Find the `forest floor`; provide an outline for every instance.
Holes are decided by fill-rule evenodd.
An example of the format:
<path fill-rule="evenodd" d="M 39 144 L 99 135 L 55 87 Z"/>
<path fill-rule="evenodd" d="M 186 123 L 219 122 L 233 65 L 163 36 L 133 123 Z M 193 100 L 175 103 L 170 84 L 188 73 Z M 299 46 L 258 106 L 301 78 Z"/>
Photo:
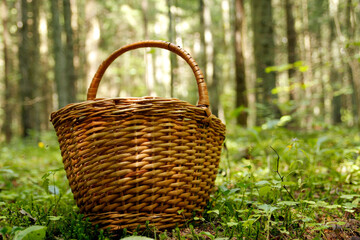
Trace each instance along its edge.
<path fill-rule="evenodd" d="M 360 136 L 357 130 L 337 127 L 310 132 L 292 131 L 276 127 L 271 129 L 254 128 L 248 129 L 231 129 L 228 135 L 216 182 L 216 190 L 203 214 L 186 223 L 185 227 L 172 229 L 165 232 L 159 232 L 152 229 L 143 232 L 129 233 L 114 238 L 131 237 L 127 239 L 212 239 L 343 239 L 360 240 Z M 79 214 L 65 176 L 57 141 L 53 134 L 44 134 L 40 140 L 15 141 L 11 144 L 1 145 L 0 152 L 0 239 L 26 239 L 34 233 L 39 239 L 109 239 L 110 235 L 106 232 L 91 228 L 91 224 Z"/>
<path fill-rule="evenodd" d="M 323 229 L 320 234 L 319 228 L 315 229 L 315 227 L 307 227 L 306 229 L 299 238 L 294 238 L 289 234 L 276 232 L 274 235 L 270 234 L 268 239 L 308 239 L 308 240 L 315 239 L 340 240 L 338 239 L 355 240 L 360 240 L 360 230 L 359 209 L 353 214 L 349 214 L 345 213 L 338 216 L 329 216 L 324 214 L 317 219 L 318 223 L 324 225 Z M 206 237 L 206 235 L 201 233 L 207 232 L 216 237 L 216 232 L 212 226 L 206 226 L 205 224 L 202 226 L 198 226 L 193 229 L 187 227 L 180 229 L 180 235 L 185 239 L 198 239 L 193 236 L 200 236 L 204 239 L 214 239 L 210 237 Z M 175 234 L 168 234 L 169 238 L 167 239 L 176 240 L 180 238 Z M 240 239 L 253 239 L 246 237 L 240 238 L 236 237 L 228 238 L 215 238 L 218 239 L 231 239 L 235 240 Z M 259 237 L 256 239 L 267 239 L 266 237 L 259 234 Z M 342 225 L 338 225 L 339 222 Z"/>

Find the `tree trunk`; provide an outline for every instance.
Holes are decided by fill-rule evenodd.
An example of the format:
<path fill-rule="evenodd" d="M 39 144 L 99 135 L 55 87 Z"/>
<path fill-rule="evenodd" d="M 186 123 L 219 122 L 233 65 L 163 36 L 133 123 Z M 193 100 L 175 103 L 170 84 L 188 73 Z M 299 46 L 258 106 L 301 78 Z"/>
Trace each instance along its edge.
<path fill-rule="evenodd" d="M 360 114 L 360 89 L 359 69 L 360 65 L 358 61 L 354 55 L 357 53 L 353 46 L 349 46 L 347 49 L 348 59 L 349 57 L 349 62 L 346 69 L 348 73 L 350 80 L 351 85 L 353 89 L 352 100 L 354 123 L 356 126 L 360 126 L 359 114 Z M 348 42 L 354 42 L 355 40 L 354 36 L 355 30 L 355 24 L 351 20 L 352 5 L 352 0 L 346 0 L 346 11 L 345 34 Z"/>
<path fill-rule="evenodd" d="M 66 36 L 65 53 L 65 76 L 64 76 L 67 83 L 68 99 L 68 103 L 76 102 L 76 87 L 77 77 L 75 72 L 74 61 L 74 49 L 73 30 L 71 24 L 72 13 L 71 8 L 70 0 L 63 0 L 64 23 L 64 27 Z"/>
<path fill-rule="evenodd" d="M 153 60 L 152 53 L 151 51 L 149 52 L 145 52 L 144 58 L 145 60 L 145 66 L 146 70 L 145 75 L 147 91 L 148 96 L 154 95 L 155 91 L 154 90 L 154 84 L 155 82 L 153 70 L 154 70 L 153 64 L 154 66 Z M 141 5 L 141 9 L 143 21 L 143 26 L 144 32 L 143 36 L 145 40 L 149 39 L 149 26 L 148 28 L 149 22 L 149 18 L 148 13 L 149 15 L 148 4 L 148 0 L 142 0 Z"/>
<path fill-rule="evenodd" d="M 222 49 L 220 46 L 222 45 L 213 44 L 213 55 L 214 53 L 212 64 L 214 68 L 214 70 L 212 76 L 212 82 L 210 86 L 209 85 L 210 105 L 212 113 L 216 116 L 220 116 L 219 115 L 220 95 L 221 93 L 219 84 L 221 80 L 222 76 L 222 67 L 219 63 L 218 59 Z"/>
<path fill-rule="evenodd" d="M 168 30 L 168 38 L 170 42 L 175 44 L 176 36 L 176 27 L 174 14 L 172 10 L 175 6 L 174 4 L 174 0 L 167 0 L 168 12 L 169 23 Z M 178 67 L 178 64 L 176 55 L 170 53 L 170 96 L 174 98 L 174 84 L 176 83 L 176 79 Z"/>
<path fill-rule="evenodd" d="M 333 44 L 336 37 L 335 32 L 335 25 L 333 20 L 329 20 L 329 28 L 330 30 L 328 46 L 329 58 L 329 62 L 333 64 L 332 65 L 329 69 L 329 80 L 332 87 L 332 124 L 336 125 L 341 123 L 342 122 L 341 117 L 342 94 L 336 93 L 341 89 L 342 83 L 341 77 L 340 77 L 338 72 L 334 65 L 333 48 Z"/>
<path fill-rule="evenodd" d="M 100 40 L 100 20 L 97 14 L 97 10 L 99 6 L 96 0 L 87 0 L 85 4 L 84 3 L 85 9 L 85 14 L 84 19 L 86 19 L 85 24 L 87 27 L 85 34 L 85 41 L 84 39 L 86 54 L 86 59 L 85 61 L 87 69 L 86 74 L 86 82 L 85 89 L 87 89 L 93 76 L 97 69 L 99 65 L 100 52 L 99 48 Z M 128 83 L 125 78 L 123 82 L 125 87 Z M 125 62 L 124 67 L 129 63 Z"/>
<path fill-rule="evenodd" d="M 254 1 L 251 1 L 252 13 L 253 42 L 254 48 L 254 55 L 256 74 L 256 101 L 258 106 L 262 107 L 257 109 L 257 124 L 264 122 L 265 118 L 271 117 L 272 118 L 280 116 L 278 108 L 273 103 L 275 97 L 271 92 L 276 86 L 276 75 L 274 71 L 267 73 L 265 71 L 267 67 L 274 66 L 275 62 L 274 57 L 275 52 L 274 35 L 272 15 L 272 0 L 258 0 Z"/>
<path fill-rule="evenodd" d="M 39 80 L 41 76 L 40 51 L 40 45 L 39 22 L 40 0 L 32 0 L 29 5 L 31 8 L 31 13 L 32 11 L 31 18 L 32 20 L 29 26 L 30 35 L 29 40 L 31 44 L 29 51 L 30 55 L 29 56 L 30 60 L 29 65 L 29 79 L 32 86 L 32 101 L 30 105 L 33 122 L 33 126 L 36 131 L 36 137 L 38 137 L 41 130 L 40 128 L 41 124 L 40 114 L 38 114 L 41 110 L 41 102 L 45 100 L 41 95 L 39 89 L 40 85 Z"/>
<path fill-rule="evenodd" d="M 243 51 L 243 42 L 245 42 L 244 37 L 243 30 L 243 26 L 245 22 L 244 6 L 243 0 L 235 0 L 235 4 L 234 8 L 235 12 L 234 35 L 235 63 L 235 71 L 236 93 L 236 109 L 243 107 L 242 111 L 238 114 L 237 119 L 237 123 L 245 128 L 247 125 L 247 113 L 248 103 L 247 94 L 246 77 L 244 60 Z"/>
<path fill-rule="evenodd" d="M 75 38 L 75 55 L 78 59 L 76 66 L 75 64 L 77 79 L 77 92 L 80 98 L 81 94 L 85 94 L 87 90 L 87 76 L 88 66 L 86 52 L 86 34 L 88 30 L 84 27 L 87 23 L 86 18 L 86 11 L 85 4 L 86 6 L 85 0 L 77 0 L 76 2 L 77 12 L 76 10 L 77 16 L 76 31 L 74 31 L 75 35 L 74 40 Z"/>
<path fill-rule="evenodd" d="M 200 24 L 199 28 L 200 36 L 200 49 L 199 66 L 202 70 L 203 71 L 204 79 L 208 80 L 207 79 L 207 63 L 206 65 L 207 59 L 206 47 L 205 34 L 205 29 L 204 10 L 204 0 L 199 0 L 199 8 Z"/>
<path fill-rule="evenodd" d="M 225 42 L 225 33 L 224 26 L 225 24 L 223 16 L 222 9 L 215 7 L 213 5 L 208 7 L 211 13 L 211 31 L 213 42 L 209 44 L 212 49 L 212 67 L 213 69 L 211 78 L 212 80 L 211 84 L 209 87 L 210 104 L 212 113 L 216 116 L 219 116 L 219 109 L 221 108 L 220 103 L 220 97 L 222 90 L 222 86 L 220 85 L 221 81 L 224 77 L 223 76 L 223 69 L 224 65 L 222 64 L 222 60 L 221 56 L 226 55 Z"/>
<path fill-rule="evenodd" d="M 21 26 L 19 29 L 20 36 L 19 47 L 19 57 L 20 79 L 20 91 L 21 113 L 22 136 L 25 137 L 29 136 L 29 132 L 33 127 L 33 118 L 31 106 L 32 92 L 32 84 L 30 81 L 29 73 L 30 65 L 29 61 L 30 53 L 29 31 L 28 18 L 28 5 L 26 0 L 21 0 Z"/>
<path fill-rule="evenodd" d="M 298 59 L 297 58 L 296 48 L 297 42 L 297 34 L 295 30 L 295 20 L 293 14 L 293 5 L 292 0 L 285 0 L 286 23 L 287 43 L 288 63 L 291 64 L 295 63 Z M 291 89 L 292 84 L 294 84 L 295 73 L 295 68 L 293 67 L 288 70 L 288 73 L 289 85 Z M 290 100 L 294 100 L 295 98 L 294 99 L 295 92 L 291 90 L 289 96 Z"/>
<path fill-rule="evenodd" d="M 38 96 L 41 96 L 41 100 L 39 107 L 40 111 L 38 115 L 41 120 L 40 130 L 50 130 L 52 127 L 50 121 L 48 121 L 49 116 L 54 109 L 53 99 L 54 91 L 54 84 L 52 80 L 53 79 L 49 79 L 48 74 L 49 74 L 48 69 L 51 69 L 51 65 L 49 61 L 49 55 L 50 57 L 49 48 L 49 36 L 48 31 L 43 31 L 43 29 L 48 28 L 47 15 L 48 17 L 48 2 L 41 1 L 39 20 L 40 26 L 39 25 L 41 31 L 39 31 L 40 37 L 40 66 L 41 66 L 39 79 L 37 79 L 37 88 Z"/>
<path fill-rule="evenodd" d="M 40 111 L 40 102 L 44 100 L 39 94 L 37 82 L 40 77 L 41 64 L 40 63 L 40 49 L 39 20 L 39 0 L 34 0 L 28 3 L 26 0 L 21 0 L 21 26 L 19 30 L 20 36 L 19 53 L 20 83 L 21 118 L 22 132 L 22 136 L 25 137 L 29 136 L 30 131 L 33 130 L 40 131 L 40 120 L 38 112 Z"/>
<path fill-rule="evenodd" d="M 350 44 L 344 48 L 346 55 L 346 60 L 345 60 L 349 67 L 348 68 L 347 74 L 349 77 L 350 83 L 353 89 L 353 93 L 352 100 L 348 105 L 352 105 L 353 109 L 354 117 L 354 123 L 358 128 L 360 124 L 359 118 L 360 110 L 360 103 L 359 105 L 360 97 L 360 64 L 356 56 L 356 46 Z M 346 14 L 345 31 L 346 31 L 345 35 L 341 32 L 340 21 L 337 15 L 333 13 L 334 24 L 335 22 L 335 27 L 338 37 L 343 45 L 343 48 L 346 43 L 355 43 L 354 35 L 356 27 L 356 21 L 352 21 L 351 15 L 352 7 L 352 0 L 347 0 L 346 5 Z M 344 41 L 346 38 L 347 42 Z"/>
<path fill-rule="evenodd" d="M 8 10 L 6 0 L 1 1 L 1 6 L 0 10 L 2 14 L 1 18 L 3 27 L 3 44 L 4 66 L 4 98 L 3 102 L 4 106 L 3 107 L 5 116 L 4 121 L 2 127 L 2 131 L 4 132 L 6 141 L 8 144 L 11 140 L 13 134 L 12 129 L 13 116 L 12 112 L 13 112 L 11 101 L 12 97 L 12 90 L 9 77 L 10 71 L 10 62 L 8 45 L 10 42 L 10 34 L 8 30 Z"/>
<path fill-rule="evenodd" d="M 309 29 L 311 33 L 313 49 L 317 52 L 316 57 L 312 57 L 315 66 L 313 69 L 313 77 L 312 81 L 318 81 L 313 88 L 311 100 L 313 101 L 312 107 L 316 107 L 316 111 L 313 113 L 320 121 L 325 122 L 328 117 L 328 115 L 325 109 L 326 104 L 325 102 L 325 98 L 327 94 L 325 89 L 326 79 L 324 76 L 324 67 L 323 36 L 323 29 L 324 24 L 318 21 L 319 16 L 325 16 L 326 12 L 326 7 L 324 0 L 318 0 L 316 1 L 308 2 L 308 7 L 310 24 Z"/>
<path fill-rule="evenodd" d="M 212 22 L 212 18 L 210 10 L 210 2 L 212 1 L 206 0 L 201 0 L 200 5 L 201 15 L 200 20 L 201 50 L 202 54 L 201 61 L 203 65 L 203 72 L 206 83 L 207 82 L 210 98 L 210 103 L 211 111 L 215 114 L 213 115 L 218 115 L 218 111 L 219 103 L 217 93 L 218 95 L 217 83 L 213 80 L 214 74 L 214 70 L 216 61 L 214 53 L 215 44 L 213 34 L 210 27 L 214 28 L 214 24 Z"/>
<path fill-rule="evenodd" d="M 305 120 L 302 124 L 308 129 L 311 129 L 313 123 L 314 116 L 313 118 L 314 108 L 316 105 L 316 101 L 314 93 L 315 91 L 314 86 L 312 86 L 314 77 L 313 70 L 313 65 L 312 56 L 313 48 L 310 34 L 309 29 L 308 0 L 302 0 L 301 2 L 302 6 L 301 10 L 303 15 L 302 16 L 304 32 L 303 35 L 303 40 L 306 63 L 309 69 L 304 73 L 304 84 L 308 86 L 305 89 L 305 98 L 311 103 L 306 105 L 306 116 Z"/>
<path fill-rule="evenodd" d="M 59 0 L 50 0 L 51 15 L 51 19 L 52 37 L 53 51 L 55 63 L 54 70 L 54 77 L 57 89 L 58 101 L 58 108 L 63 107 L 69 103 L 69 90 L 68 83 L 65 78 L 65 59 L 61 37 L 62 33 L 62 29 L 60 23 L 59 9 L 60 5 L 59 4 Z"/>

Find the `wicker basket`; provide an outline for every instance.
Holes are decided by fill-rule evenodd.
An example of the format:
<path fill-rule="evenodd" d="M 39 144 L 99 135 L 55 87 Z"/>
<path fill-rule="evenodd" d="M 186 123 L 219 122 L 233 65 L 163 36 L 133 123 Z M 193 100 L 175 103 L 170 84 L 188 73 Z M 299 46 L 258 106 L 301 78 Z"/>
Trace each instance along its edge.
<path fill-rule="evenodd" d="M 217 172 L 222 146 L 225 136 L 225 125 L 210 112 L 207 88 L 201 72 L 196 63 L 188 53 L 176 45 L 162 41 L 144 41 L 124 46 L 113 53 L 100 65 L 89 87 L 87 101 L 79 103 L 70 104 L 51 114 L 51 119 L 57 134 L 64 165 L 71 189 L 80 211 L 94 223 L 103 228 L 110 228 L 114 231 L 125 228 L 132 229 L 145 226 L 146 222 L 160 229 L 181 225 L 190 218 L 195 210 L 203 210 L 213 188 Z M 95 98 L 99 83 L 108 66 L 120 55 L 130 50 L 144 47 L 153 47 L 166 49 L 182 57 L 192 68 L 198 85 L 199 99 L 197 107 L 179 99 L 153 97 L 127 98 Z"/>

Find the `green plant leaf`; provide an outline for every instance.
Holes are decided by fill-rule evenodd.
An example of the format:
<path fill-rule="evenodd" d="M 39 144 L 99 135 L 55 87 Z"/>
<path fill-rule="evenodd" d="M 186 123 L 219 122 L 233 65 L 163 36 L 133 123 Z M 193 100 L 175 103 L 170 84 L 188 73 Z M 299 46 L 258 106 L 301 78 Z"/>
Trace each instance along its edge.
<path fill-rule="evenodd" d="M 313 231 L 318 231 L 330 228 L 330 226 L 321 224 L 318 224 L 318 226 L 310 230 Z"/>
<path fill-rule="evenodd" d="M 325 206 L 325 208 L 330 209 L 340 208 L 342 206 L 338 205 L 327 205 L 329 206 Z"/>
<path fill-rule="evenodd" d="M 327 225 L 333 224 L 340 225 L 341 226 L 346 224 L 346 222 L 328 222 Z"/>
<path fill-rule="evenodd" d="M 63 218 L 62 216 L 50 216 L 48 217 L 50 221 L 57 221 Z"/>
<path fill-rule="evenodd" d="M 258 186 L 270 185 L 270 182 L 265 180 L 257 182 L 256 181 L 255 185 Z"/>
<path fill-rule="evenodd" d="M 57 195 L 61 192 L 60 191 L 58 187 L 54 185 L 49 185 L 48 187 L 48 191 L 52 194 Z"/>
<path fill-rule="evenodd" d="M 296 183 L 291 181 L 286 181 L 288 182 L 281 182 L 281 185 L 284 186 L 292 186 L 296 185 Z"/>
<path fill-rule="evenodd" d="M 0 173 L 4 174 L 15 175 L 15 172 L 11 169 L 6 168 L 2 168 L 1 170 L 0 168 Z"/>
<path fill-rule="evenodd" d="M 356 208 L 358 204 L 355 204 L 347 202 L 348 203 L 344 203 L 343 206 L 344 208 L 348 209 L 352 209 Z"/>
<path fill-rule="evenodd" d="M 326 136 L 321 136 L 323 137 L 319 137 L 316 143 L 316 152 L 318 153 L 320 152 L 320 148 L 322 144 L 323 143 L 327 141 L 328 139 L 328 137 Z"/>
<path fill-rule="evenodd" d="M 299 67 L 303 65 L 305 63 L 302 61 L 297 61 L 293 63 L 294 67 Z"/>
<path fill-rule="evenodd" d="M 26 229 L 19 232 L 15 235 L 14 240 L 41 240 L 45 239 L 47 227 L 34 225 L 27 228 Z"/>
<path fill-rule="evenodd" d="M 184 209 L 179 210 L 177 212 L 178 214 L 182 214 L 184 211 Z"/>
<path fill-rule="evenodd" d="M 212 240 L 216 239 L 215 238 L 210 232 L 200 232 L 200 235 L 203 235 L 211 239 Z"/>
<path fill-rule="evenodd" d="M 300 72 L 304 72 L 308 71 L 308 68 L 310 67 L 306 66 L 302 66 L 298 67 L 298 68 Z"/>
<path fill-rule="evenodd" d="M 293 201 L 281 201 L 276 203 L 279 205 L 294 206 L 300 203 Z"/>
<path fill-rule="evenodd" d="M 294 168 L 298 165 L 302 165 L 305 163 L 301 160 L 297 160 L 292 162 L 291 163 L 289 169 L 296 169 Z"/>
<path fill-rule="evenodd" d="M 270 205 L 266 204 L 261 204 L 263 205 L 258 206 L 258 208 L 263 210 L 267 213 L 271 213 L 275 210 L 279 208 L 278 207 L 274 207 Z"/>
<path fill-rule="evenodd" d="M 349 195 L 341 195 L 340 198 L 349 199 L 350 200 L 354 198 L 355 197 L 360 197 L 360 195 L 356 194 L 353 194 Z"/>
<path fill-rule="evenodd" d="M 239 224 L 235 222 L 228 222 L 225 224 L 229 227 L 237 226 Z"/>
<path fill-rule="evenodd" d="M 217 209 L 213 210 L 211 210 L 207 211 L 208 214 L 212 213 L 216 213 L 214 214 L 219 215 L 219 210 Z"/>
<path fill-rule="evenodd" d="M 261 187 L 259 190 L 259 195 L 261 195 L 261 196 L 265 195 L 271 191 L 271 187 L 269 186 L 263 186 L 265 187 Z"/>
<path fill-rule="evenodd" d="M 199 220 L 204 221 L 205 219 L 201 217 L 194 217 L 194 220 L 197 221 Z"/>
<path fill-rule="evenodd" d="M 253 215 L 251 215 L 246 221 L 242 221 L 244 227 L 249 227 L 255 222 L 261 218 L 261 216 Z M 257 218 L 252 218 L 255 217 Z"/>
<path fill-rule="evenodd" d="M 316 201 L 316 206 L 321 207 L 326 207 L 330 205 L 326 202 L 324 201 L 318 201 L 317 203 Z"/>

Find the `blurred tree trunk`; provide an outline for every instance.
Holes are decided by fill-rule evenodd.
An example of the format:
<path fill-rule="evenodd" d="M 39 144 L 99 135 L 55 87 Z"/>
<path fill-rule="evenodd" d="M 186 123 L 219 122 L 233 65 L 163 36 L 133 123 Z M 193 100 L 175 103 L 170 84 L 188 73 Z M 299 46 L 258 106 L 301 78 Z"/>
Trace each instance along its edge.
<path fill-rule="evenodd" d="M 60 8 L 59 0 L 51 0 L 50 3 L 51 17 L 51 21 L 50 25 L 52 30 L 52 40 L 54 59 L 55 63 L 54 68 L 54 77 L 57 89 L 58 101 L 58 108 L 62 108 L 69 103 L 69 91 L 68 82 L 65 78 L 65 59 L 62 40 L 61 35 L 62 37 L 62 29 L 60 23 L 60 19 L 59 6 Z"/>
<path fill-rule="evenodd" d="M 235 18 L 234 27 L 234 32 L 235 66 L 235 71 L 236 93 L 236 108 L 240 108 L 240 107 L 244 108 L 237 117 L 237 123 L 245 128 L 247 125 L 247 115 L 248 102 L 247 95 L 246 76 L 244 59 L 243 52 L 243 43 L 245 42 L 244 37 L 243 31 L 243 27 L 245 24 L 245 20 L 244 5 L 243 0 L 235 0 L 234 5 Z"/>
<path fill-rule="evenodd" d="M 217 81 L 219 81 L 219 100 L 221 95 L 224 91 L 226 84 L 224 84 L 227 80 L 231 80 L 233 77 L 233 72 L 231 71 L 233 68 L 235 60 L 232 59 L 234 51 L 233 48 L 234 41 L 233 43 L 233 38 L 234 30 L 233 32 L 234 25 L 233 18 L 234 12 L 232 6 L 232 0 L 221 0 L 221 11 L 222 27 L 221 25 L 222 33 L 222 48 L 221 53 L 215 52 L 215 53 L 219 58 L 217 65 L 221 66 L 221 78 Z M 218 117 L 224 120 L 225 116 L 225 101 L 220 100 Z M 228 60 L 224 61 L 225 56 Z M 243 31 L 246 32 L 246 27 Z M 216 75 L 217 70 L 215 70 Z M 233 103 L 235 104 L 235 100 Z"/>
<path fill-rule="evenodd" d="M 201 56 L 200 60 L 203 67 L 203 72 L 206 83 L 207 82 L 210 98 L 210 104 L 211 110 L 214 115 L 218 115 L 219 103 L 219 99 L 217 95 L 218 93 L 218 83 L 216 78 L 214 82 L 214 73 L 216 61 L 214 52 L 214 48 L 220 46 L 215 46 L 213 34 L 212 29 L 214 26 L 211 14 L 210 7 L 210 2 L 212 1 L 206 0 L 200 0 L 200 27 L 201 49 Z"/>
<path fill-rule="evenodd" d="M 145 75 L 147 90 L 148 95 L 150 95 L 150 96 L 155 94 L 155 90 L 154 89 L 155 85 L 154 72 L 153 51 L 151 51 L 147 52 L 145 49 L 145 66 L 146 70 Z M 149 39 L 149 8 L 149 4 L 148 0 L 142 0 L 141 4 L 141 8 L 143 23 L 144 34 L 143 35 L 144 39 L 147 40 Z"/>
<path fill-rule="evenodd" d="M 350 80 L 351 85 L 353 89 L 352 100 L 354 120 L 354 124 L 357 126 L 360 126 L 360 121 L 359 117 L 360 111 L 360 64 L 357 58 L 355 57 L 356 53 L 356 48 L 353 43 L 355 42 L 355 38 L 356 21 L 353 21 L 352 18 L 353 5 L 352 0 L 346 0 L 346 11 L 345 34 L 347 42 L 346 44 L 350 42 L 346 48 L 348 60 L 348 65 L 347 69 Z"/>
<path fill-rule="evenodd" d="M 220 100 L 220 96 L 222 89 L 219 83 L 223 77 L 223 67 L 221 56 L 225 51 L 224 45 L 225 45 L 224 21 L 223 17 L 222 10 L 223 9 L 212 6 L 214 5 L 208 5 L 209 13 L 209 28 L 211 31 L 212 38 L 212 42 L 209 42 L 209 47 L 212 51 L 212 59 L 209 59 L 209 61 L 212 60 L 212 73 L 211 80 L 209 87 L 210 104 L 212 113 L 216 116 L 219 116 Z"/>
<path fill-rule="evenodd" d="M 64 27 L 66 36 L 65 53 L 65 80 L 67 83 L 68 99 L 68 103 L 71 103 L 76 102 L 76 87 L 77 77 L 75 72 L 74 61 L 74 49 L 73 30 L 71 24 L 72 13 L 71 8 L 70 0 L 63 0 L 64 23 Z"/>
<path fill-rule="evenodd" d="M 40 62 L 40 43 L 39 22 L 40 0 L 33 0 L 28 4 L 31 8 L 30 11 L 32 12 L 31 17 L 32 20 L 29 26 L 30 35 L 29 39 L 31 44 L 29 51 L 30 55 L 29 70 L 29 78 L 32 85 L 32 101 L 31 106 L 34 124 L 34 129 L 36 132 L 37 137 L 41 130 L 40 128 L 41 124 L 40 113 L 43 109 L 41 109 L 41 102 L 46 100 L 41 96 L 39 88 L 40 88 L 39 80 L 41 75 L 42 68 Z"/>
<path fill-rule="evenodd" d="M 222 77 L 222 66 L 220 65 L 219 56 L 222 50 L 221 45 L 214 43 L 213 46 L 213 59 L 212 64 L 214 68 L 214 70 L 212 76 L 212 82 L 209 88 L 210 104 L 212 113 L 216 116 L 220 116 L 219 115 L 220 95 L 221 91 L 219 84 L 220 80 Z"/>
<path fill-rule="evenodd" d="M 335 30 L 335 25 L 333 20 L 329 20 L 329 27 L 330 31 L 328 45 L 329 58 L 329 62 L 333 64 L 331 66 L 329 69 L 329 80 L 332 87 L 332 124 L 339 124 L 342 122 L 341 119 L 341 115 L 342 95 L 338 93 L 341 88 L 342 84 L 342 81 L 336 68 L 335 67 L 333 53 L 334 55 L 333 49 L 333 45 L 336 37 Z"/>
<path fill-rule="evenodd" d="M 20 80 L 21 119 L 22 131 L 22 137 L 27 137 L 32 129 L 39 132 L 41 123 L 40 122 L 39 114 L 41 103 L 44 99 L 40 95 L 38 83 L 41 74 L 40 53 L 39 17 L 39 1 L 35 0 L 28 2 L 25 0 L 21 0 L 21 26 L 19 30 L 20 34 L 19 54 Z"/>
<path fill-rule="evenodd" d="M 359 105 L 360 97 L 360 64 L 356 56 L 357 52 L 357 46 L 355 46 L 356 39 L 354 38 L 356 26 L 356 22 L 352 16 L 353 6 L 352 0 L 347 0 L 345 7 L 345 21 L 344 25 L 345 33 L 342 32 L 341 25 L 338 15 L 334 12 L 332 16 L 335 24 L 336 33 L 346 55 L 345 61 L 347 65 L 347 71 L 345 71 L 345 75 L 347 75 L 349 79 L 350 84 L 353 90 L 353 93 L 351 97 L 351 101 L 348 100 L 346 106 L 350 106 L 353 114 L 354 121 L 349 124 L 359 127 L 360 123 L 359 119 L 360 109 L 360 103 Z M 339 53 L 342 54 L 343 52 Z"/>
<path fill-rule="evenodd" d="M 5 138 L 6 142 L 10 142 L 13 134 L 12 130 L 13 114 L 12 103 L 11 101 L 13 96 L 12 91 L 10 80 L 10 61 L 9 50 L 8 46 L 10 43 L 10 34 L 8 30 L 8 9 L 7 5 L 6 0 L 2 0 L 1 3 L 0 11 L 2 14 L 1 18 L 3 27 L 3 44 L 4 66 L 4 97 L 3 102 L 4 106 L 3 107 L 5 116 L 4 121 L 2 128 L 3 133 L 5 134 Z"/>
<path fill-rule="evenodd" d="M 33 37 L 34 32 L 30 32 L 30 23 L 34 24 L 33 19 L 27 18 L 35 13 L 29 14 L 29 6 L 26 0 L 21 0 L 21 24 L 19 30 L 20 35 L 19 48 L 19 57 L 20 79 L 20 92 L 21 110 L 21 114 L 22 136 L 25 137 L 29 136 L 31 130 L 34 130 L 36 125 L 35 117 L 36 113 L 34 107 L 36 101 L 34 92 L 36 87 L 33 82 L 35 69 L 31 69 L 34 67 L 37 68 L 33 61 L 37 58 L 32 51 L 34 46 L 32 45 Z"/>
<path fill-rule="evenodd" d="M 253 37 L 254 55 L 256 74 L 256 101 L 258 106 L 257 109 L 257 124 L 264 122 L 265 118 L 270 117 L 279 117 L 280 115 L 279 111 L 274 103 L 275 97 L 271 92 L 276 86 L 276 75 L 274 71 L 267 73 L 265 71 L 267 67 L 274 66 L 275 62 L 274 59 L 275 55 L 274 48 L 275 50 L 273 25 L 272 6 L 272 0 L 257 0 L 255 1 L 251 1 Z"/>
<path fill-rule="evenodd" d="M 86 75 L 88 69 L 86 53 L 85 48 L 86 50 L 86 43 L 87 23 L 86 19 L 85 0 L 76 0 L 76 7 L 77 8 L 76 15 L 77 20 L 76 25 L 77 27 L 75 32 L 74 30 L 75 38 L 74 36 L 75 42 L 75 56 L 77 57 L 78 61 L 75 66 L 77 75 L 77 93 L 81 99 L 85 98 L 86 91 L 88 86 L 87 85 L 87 73 Z"/>
<path fill-rule="evenodd" d="M 287 43 L 287 47 L 288 63 L 291 64 L 295 63 L 298 59 L 296 50 L 297 42 L 297 34 L 295 30 L 295 20 L 293 14 L 293 5 L 292 0 L 285 0 L 286 23 Z M 294 67 L 293 67 L 288 70 L 288 76 L 290 88 L 295 82 L 295 74 L 296 72 Z M 295 96 L 295 92 L 291 89 L 289 96 L 290 100 L 294 100 L 295 99 L 294 94 Z"/>
<path fill-rule="evenodd" d="M 86 81 L 85 87 L 86 91 L 89 85 L 94 73 L 97 71 L 99 65 L 100 51 L 99 47 L 100 43 L 100 34 L 101 30 L 100 25 L 100 20 L 97 13 L 99 6 L 98 2 L 94 0 L 87 0 L 84 4 L 85 10 L 85 14 L 84 18 L 85 20 L 85 24 L 87 28 L 85 32 L 85 37 L 84 41 L 85 45 L 86 58 L 85 62 L 86 62 L 87 71 L 85 72 L 86 76 Z M 129 84 L 134 84 L 124 79 L 123 84 L 123 88 Z M 124 67 L 128 65 L 128 61 L 124 63 Z M 124 76 L 129 76 L 128 74 Z"/>
<path fill-rule="evenodd" d="M 176 7 L 174 3 L 174 0 L 167 0 L 168 14 L 169 21 L 168 30 L 168 38 L 170 42 L 176 44 L 176 24 L 174 14 L 172 9 Z M 170 96 L 174 98 L 174 85 L 176 81 L 176 79 L 178 68 L 178 64 L 176 55 L 170 53 L 170 78 L 171 76 L 170 83 L 171 87 L 170 88 Z"/>
<path fill-rule="evenodd" d="M 313 63 L 312 56 L 313 48 L 313 44 L 311 40 L 311 37 L 309 29 L 308 0 L 302 0 L 301 3 L 302 18 L 303 32 L 303 44 L 304 58 L 308 67 L 308 69 L 304 73 L 305 95 L 305 99 L 310 103 L 306 105 L 305 116 L 306 116 L 302 124 L 308 129 L 311 129 L 313 122 L 314 118 L 313 113 L 314 115 L 314 108 L 316 105 L 315 93 L 315 89 L 313 85 L 314 84 Z"/>
<path fill-rule="evenodd" d="M 29 81 L 29 59 L 28 61 L 29 53 L 28 26 L 28 8 L 26 0 L 21 0 L 21 24 L 19 28 L 20 37 L 19 46 L 19 57 L 20 79 L 20 87 L 19 92 L 20 90 L 21 110 L 21 114 L 22 136 L 25 137 L 29 135 L 29 131 L 32 127 L 31 111 L 26 103 L 31 97 L 30 95 L 32 86 Z"/>
<path fill-rule="evenodd" d="M 207 63 L 206 65 L 207 59 L 206 47 L 205 34 L 205 29 L 204 10 L 204 0 L 199 0 L 199 8 L 200 24 L 199 28 L 200 36 L 200 53 L 199 64 L 200 69 L 202 69 L 205 81 L 206 79 L 207 81 Z"/>
<path fill-rule="evenodd" d="M 148 23 L 149 19 L 148 21 L 148 0 L 142 0 L 141 3 L 141 10 L 143 22 L 143 34 L 144 40 L 148 40 L 149 36 Z"/>
<path fill-rule="evenodd" d="M 51 65 L 49 62 L 49 55 L 50 57 L 49 48 L 49 36 L 48 31 L 44 31 L 48 28 L 47 15 L 48 17 L 48 2 L 41 1 L 41 5 L 39 22 L 40 20 L 40 58 L 41 66 L 40 77 L 38 80 L 38 86 L 39 96 L 41 96 L 43 100 L 41 101 L 40 105 L 41 112 L 38 114 L 41 119 L 41 130 L 49 130 L 53 127 L 50 125 L 49 116 L 54 109 L 53 99 L 54 91 L 54 83 L 51 78 L 48 77 L 48 69 L 51 69 Z"/>
<path fill-rule="evenodd" d="M 313 12 L 311 17 L 313 22 L 312 26 L 314 35 L 314 47 L 319 52 L 317 53 L 318 57 L 313 60 L 316 62 L 317 66 L 314 70 L 314 80 L 318 80 L 318 83 L 315 83 L 317 87 L 312 98 L 317 99 L 317 106 L 319 111 L 315 112 L 320 118 L 321 121 L 326 122 L 330 122 L 327 121 L 329 113 L 326 110 L 326 101 L 327 93 L 326 88 L 327 80 L 325 76 L 325 65 L 324 60 L 325 56 L 323 38 L 324 32 L 325 32 L 323 28 L 324 24 L 318 20 L 319 16 L 322 16 L 325 22 L 326 11 L 327 5 L 328 7 L 327 1 L 322 0 L 318 0 L 313 2 L 315 4 Z"/>

